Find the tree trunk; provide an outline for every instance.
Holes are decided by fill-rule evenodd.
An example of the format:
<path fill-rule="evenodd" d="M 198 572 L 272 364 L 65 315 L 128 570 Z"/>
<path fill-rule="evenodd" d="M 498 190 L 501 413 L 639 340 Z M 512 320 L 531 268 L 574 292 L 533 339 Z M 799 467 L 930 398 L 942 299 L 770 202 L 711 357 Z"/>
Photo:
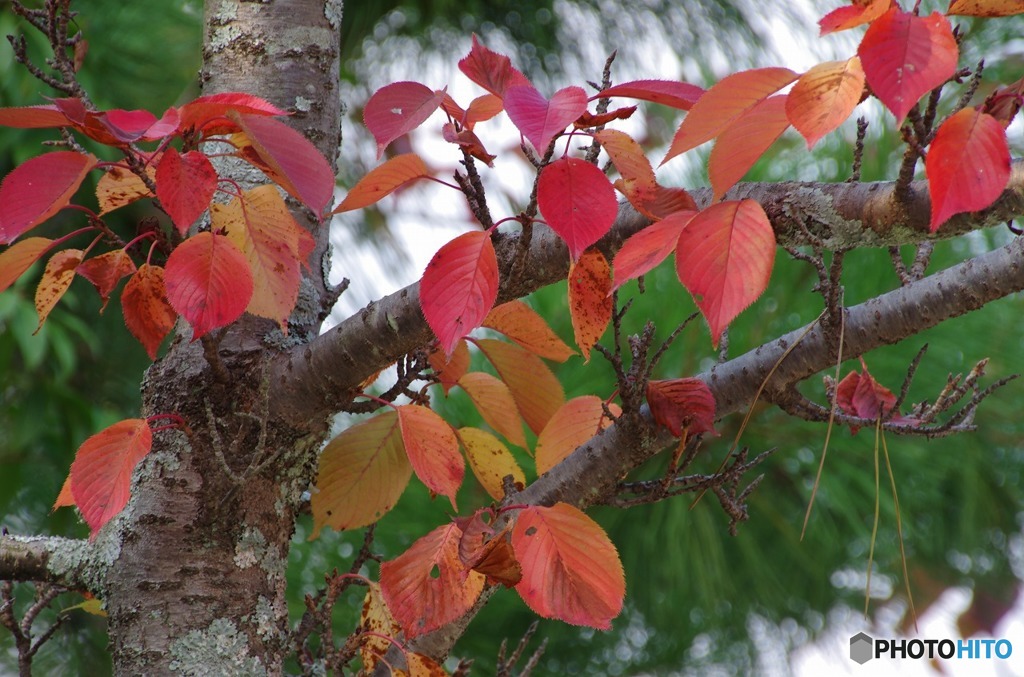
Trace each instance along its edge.
<path fill-rule="evenodd" d="M 143 387 L 144 415 L 175 413 L 188 422 L 185 430 L 166 430 L 155 435 L 153 450 L 136 474 L 130 505 L 100 537 L 110 563 L 102 585 L 116 674 L 280 674 L 287 648 L 286 564 L 297 508 L 314 472 L 314 458 L 328 431 L 326 418 L 304 422 L 300 429 L 271 419 L 269 402 L 272 395 L 265 365 L 275 352 L 267 343 L 283 346 L 314 336 L 330 296 L 323 274 L 323 254 L 328 248 L 327 228 L 308 215 L 304 223 L 319 240 L 310 268 L 317 274 L 304 281 L 300 304 L 286 337 L 270 322 L 248 317 L 220 336 L 190 343 L 187 329 L 180 330 L 168 355 L 150 369 Z M 315 142 L 326 157 L 335 158 L 340 139 L 338 82 L 341 3 L 318 0 L 279 0 L 260 3 L 220 0 L 208 3 L 202 78 L 204 94 L 235 91 L 256 95 L 295 113 L 290 122 Z"/>

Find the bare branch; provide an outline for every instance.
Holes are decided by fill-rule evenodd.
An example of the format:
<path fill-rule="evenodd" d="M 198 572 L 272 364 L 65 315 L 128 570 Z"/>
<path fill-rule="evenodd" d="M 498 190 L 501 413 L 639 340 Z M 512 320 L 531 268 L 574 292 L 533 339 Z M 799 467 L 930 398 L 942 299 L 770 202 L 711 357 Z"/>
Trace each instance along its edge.
<path fill-rule="evenodd" d="M 21 537 L 3 533 L 0 537 L 0 580 L 46 582 L 72 589 L 81 589 L 96 592 L 88 582 L 93 564 L 93 548 L 87 541 L 54 537 Z"/>

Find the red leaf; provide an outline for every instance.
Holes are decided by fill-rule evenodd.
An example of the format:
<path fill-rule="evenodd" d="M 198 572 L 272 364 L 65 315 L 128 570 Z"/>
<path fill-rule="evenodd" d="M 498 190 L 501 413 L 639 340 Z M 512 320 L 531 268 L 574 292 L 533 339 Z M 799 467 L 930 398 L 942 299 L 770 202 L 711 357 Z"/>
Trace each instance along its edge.
<path fill-rule="evenodd" d="M 568 291 L 570 315 L 576 341 L 585 361 L 589 361 L 590 351 L 604 332 L 610 322 L 613 310 L 611 269 L 603 254 L 596 250 L 588 250 L 575 262 L 571 262 L 568 278 Z"/>
<path fill-rule="evenodd" d="M 531 609 L 542 617 L 555 618 L 574 625 L 583 625 L 604 630 L 610 629 L 610 621 L 621 612 L 625 591 L 624 573 L 616 549 L 600 526 L 576 508 L 562 502 L 550 507 L 532 506 L 521 511 L 512 533 L 512 544 L 524 576 L 515 589 Z"/>
<path fill-rule="evenodd" d="M 489 374 L 482 372 L 471 372 L 463 375 L 458 381 L 458 385 L 464 389 L 487 424 L 515 445 L 525 448 L 526 442 L 522 427 L 522 421 L 508 387 L 500 380 Z"/>
<path fill-rule="evenodd" d="M 958 213 L 978 211 L 989 206 L 999 197 L 1006 186 L 1010 175 L 1010 155 L 1004 128 L 995 118 L 976 109 L 967 108 L 948 118 L 939 128 L 927 154 L 925 165 L 931 199 L 931 216 L 930 229 L 933 233 L 951 216 Z"/>
<path fill-rule="evenodd" d="M 730 188 L 737 183 L 789 126 L 789 120 L 786 114 L 786 96 L 774 96 L 763 100 L 744 113 L 723 131 L 719 135 L 711 152 L 708 163 L 709 178 L 713 189 L 713 199 L 718 200 Z"/>
<path fill-rule="evenodd" d="M 459 236 L 442 247 L 426 266 L 420 285 L 420 303 L 425 318 L 439 340 L 446 354 L 451 354 L 458 340 L 480 325 L 496 300 L 499 279 L 496 255 L 488 233 L 481 231 L 473 231 Z"/>
<path fill-rule="evenodd" d="M 35 106 L 0 108 L 0 126 L 16 128 L 42 128 L 70 126 L 72 122 L 54 105 L 49 104 Z"/>
<path fill-rule="evenodd" d="M 364 123 L 377 142 L 377 159 L 381 157 L 385 148 L 394 140 L 408 133 L 420 125 L 436 111 L 445 95 L 445 91 L 434 91 L 417 82 L 397 82 L 385 86 L 375 92 L 366 103 L 363 113 Z"/>
<path fill-rule="evenodd" d="M 344 199 L 332 212 L 334 214 L 361 208 L 375 203 L 401 186 L 413 180 L 430 176 L 430 172 L 420 157 L 412 152 L 394 157 L 365 175 L 349 192 Z"/>
<path fill-rule="evenodd" d="M 59 151 L 44 154 L 24 162 L 9 173 L 0 185 L 0 245 L 9 243 L 28 230 L 48 219 L 68 204 L 87 174 L 97 163 L 95 156 L 69 151 Z"/>
<path fill-rule="evenodd" d="M 146 110 L 131 110 L 115 109 L 100 113 L 97 117 L 100 123 L 119 141 L 123 143 L 130 143 L 141 139 L 158 121 L 154 114 Z"/>
<path fill-rule="evenodd" d="M 662 161 L 662 165 L 676 156 L 714 138 L 746 112 L 783 87 L 797 79 L 798 75 L 789 69 L 772 67 L 745 71 L 727 76 L 704 93 L 689 112 L 674 136 L 668 152 Z"/>
<path fill-rule="evenodd" d="M 1024 13 L 1024 4 L 1019 0 L 952 0 L 946 15 L 957 15 L 991 17 L 1010 16 Z M 971 635 L 962 635 L 966 637 Z"/>
<path fill-rule="evenodd" d="M 48 260 L 35 294 L 35 306 L 39 320 L 36 332 L 42 327 L 49 314 L 69 287 L 75 276 L 77 267 L 81 263 L 84 251 L 76 249 L 66 249 L 57 252 Z"/>
<path fill-rule="evenodd" d="M 156 184 L 157 196 L 180 234 L 184 236 L 190 227 L 203 213 L 209 206 L 215 192 L 218 178 L 217 173 L 209 159 L 200 151 L 190 151 L 182 155 L 173 147 L 168 147 L 160 159 L 156 172 Z"/>
<path fill-rule="evenodd" d="M 205 231 L 186 240 L 175 249 L 168 258 L 165 270 L 167 297 L 174 310 L 188 321 L 193 329 L 193 341 L 213 329 L 225 326 L 237 319 L 245 311 L 253 292 L 253 278 L 245 256 L 226 236 Z"/>
<path fill-rule="evenodd" d="M 863 24 L 872 22 L 886 12 L 892 4 L 892 0 L 852 0 L 852 5 L 837 8 L 818 21 L 821 36 L 835 32 L 849 29 Z"/>
<path fill-rule="evenodd" d="M 467 568 L 459 559 L 459 545 L 463 532 L 456 524 L 451 523 L 437 528 L 418 540 L 404 553 L 393 560 L 382 563 L 380 569 L 380 586 L 388 607 L 409 638 L 427 633 L 460 617 L 467 612 L 483 590 L 484 576 Z"/>
<path fill-rule="evenodd" d="M 680 234 L 697 212 L 688 210 L 673 213 L 635 233 L 625 242 L 615 257 L 613 266 L 615 271 L 613 291 L 632 279 L 640 277 L 656 267 L 677 247 Z"/>
<path fill-rule="evenodd" d="M 483 326 L 496 330 L 538 356 L 559 362 L 563 362 L 576 353 L 560 339 L 541 316 L 523 301 L 515 300 L 494 307 L 483 321 Z"/>
<path fill-rule="evenodd" d="M 509 87 L 504 94 L 504 104 L 506 112 L 513 123 L 531 143 L 539 154 L 544 155 L 552 139 L 586 111 L 587 101 L 586 94 L 582 88 L 574 86 L 564 88 L 556 92 L 549 101 L 530 84 Z"/>
<path fill-rule="evenodd" d="M 507 88 L 512 86 L 529 85 L 529 80 L 519 71 L 513 67 L 508 57 L 497 53 L 481 45 L 474 33 L 472 37 L 472 45 L 470 53 L 458 62 L 458 68 L 472 81 L 498 97 L 503 97 Z"/>
<path fill-rule="evenodd" d="M 332 200 L 335 184 L 334 173 L 326 160 L 307 138 L 286 124 L 270 117 L 255 115 L 244 115 L 230 112 L 229 117 L 237 122 L 261 160 L 272 170 L 270 177 L 287 192 L 298 199 L 320 219 Z"/>
<path fill-rule="evenodd" d="M 311 509 L 314 521 L 314 539 L 325 525 L 337 530 L 351 529 L 372 524 L 393 508 L 406 487 L 412 474 L 412 468 L 404 451 L 398 416 L 394 411 L 387 412 L 349 427 L 327 444 L 320 456 L 316 488 L 311 497 Z"/>
<path fill-rule="evenodd" d="M 666 105 L 683 110 L 688 110 L 694 105 L 704 92 L 703 88 L 684 82 L 660 80 L 637 80 L 613 86 L 594 95 L 590 100 L 595 100 L 608 97 L 629 97 Z"/>
<path fill-rule="evenodd" d="M 902 123 L 908 112 L 924 94 L 947 81 L 955 73 L 959 52 L 949 21 L 938 12 L 926 17 L 921 17 L 894 7 L 869 26 L 860 44 L 858 51 L 868 83 L 874 93 L 895 116 L 898 123 Z"/>
<path fill-rule="evenodd" d="M 239 128 L 235 121 L 229 120 L 227 114 L 232 111 L 238 114 L 262 116 L 279 116 L 288 115 L 287 111 L 281 110 L 263 99 L 247 94 L 235 92 L 226 92 L 200 97 L 180 107 L 179 112 L 180 119 L 179 127 L 183 132 L 192 128 L 206 136 L 225 133 L 235 133 Z"/>
<path fill-rule="evenodd" d="M 674 213 L 682 211 L 697 211 L 696 204 L 690 194 L 685 189 L 672 187 L 667 188 L 657 184 L 654 199 L 647 202 L 637 202 L 632 199 L 628 191 L 624 191 L 633 206 L 642 214 L 653 220 L 658 220 L 666 218 Z"/>
<path fill-rule="evenodd" d="M 561 384 L 548 367 L 534 354 L 517 345 L 493 339 L 479 339 L 474 341 L 499 373 L 500 377 L 508 387 L 524 420 L 534 433 L 539 433 L 564 402 L 564 394 Z"/>
<path fill-rule="evenodd" d="M 714 434 L 714 426 L 716 403 L 712 392 L 702 380 L 694 378 L 682 378 L 667 380 L 652 380 L 647 383 L 646 396 L 653 417 L 658 424 L 664 426 L 676 437 L 682 437 L 684 427 L 692 434 L 709 432 Z"/>
<path fill-rule="evenodd" d="M 245 256 L 253 277 L 253 293 L 246 310 L 255 315 L 275 320 L 283 332 L 287 333 L 287 320 L 295 306 L 300 286 L 300 235 L 306 232 L 296 222 L 276 187 L 272 185 L 266 185 L 242 192 L 241 199 L 235 196 L 229 203 L 211 205 L 211 229 L 216 232 L 225 231 L 227 236 Z"/>
<path fill-rule="evenodd" d="M 578 260 L 582 252 L 597 241 L 609 231 L 616 217 L 618 208 L 613 187 L 601 170 L 583 160 L 569 157 L 564 157 L 543 168 L 538 181 L 537 194 L 538 206 L 545 221 L 567 244 L 572 260 Z"/>
<path fill-rule="evenodd" d="M 121 279 L 136 272 L 136 266 L 134 262 L 124 249 L 117 249 L 83 261 L 78 267 L 77 272 L 92 283 L 96 288 L 103 302 L 100 312 L 104 310 L 113 290 Z"/>
<path fill-rule="evenodd" d="M 459 450 L 458 439 L 453 429 L 437 414 L 428 408 L 420 405 L 410 404 L 397 407 L 401 433 L 406 453 L 417 476 L 433 493 L 449 497 L 453 510 L 457 510 L 456 495 L 464 476 L 465 464 Z"/>
<path fill-rule="evenodd" d="M 724 328 L 744 309 L 756 300 L 768 285 L 775 254 L 775 237 L 770 223 L 759 203 L 749 199 L 719 203 L 699 213 L 689 222 L 680 235 L 676 256 L 677 272 L 680 280 L 690 292 L 709 324 L 713 344 L 716 348 Z"/>
<path fill-rule="evenodd" d="M 468 129 L 464 129 L 458 130 L 453 123 L 445 123 L 442 128 L 442 135 L 445 140 L 458 145 L 471 155 L 485 163 L 488 167 L 493 167 L 493 160 L 497 157 L 488 153 L 482 142 L 472 130 Z"/>
<path fill-rule="evenodd" d="M 177 314 L 167 301 L 163 268 L 143 263 L 129 280 L 122 293 L 121 300 L 125 323 L 130 332 L 145 348 L 151 360 L 155 360 L 160 344 L 174 326 Z"/>
<path fill-rule="evenodd" d="M 605 415 L 601 399 L 593 394 L 573 398 L 558 409 L 538 436 L 535 451 L 536 469 L 538 474 L 546 473 L 601 431 L 611 425 L 613 421 Z M 609 408 L 613 414 L 619 415 L 622 411 L 618 405 L 610 404 Z"/>
<path fill-rule="evenodd" d="M 826 62 L 815 66 L 802 75 L 786 98 L 786 113 L 791 123 L 805 137 L 809 149 L 822 137 L 833 130 L 848 118 L 859 102 L 863 92 L 865 77 L 859 58 L 855 56 L 845 61 Z"/>
<path fill-rule="evenodd" d="M 47 252 L 52 244 L 53 240 L 40 237 L 30 237 L 14 244 L 0 254 L 0 292 L 4 291 L 12 284 L 33 264 Z"/>
<path fill-rule="evenodd" d="M 896 397 L 890 390 L 876 381 L 869 373 L 863 358 L 860 359 L 863 373 L 851 372 L 836 387 L 836 403 L 840 410 L 849 415 L 872 420 L 888 417 L 896 403 Z M 912 417 L 897 415 L 890 420 L 894 423 L 913 425 L 917 424 L 917 420 Z M 852 433 L 856 433 L 859 428 L 851 424 Z"/>
<path fill-rule="evenodd" d="M 75 502 L 91 531 L 91 537 L 95 536 L 99 529 L 124 508 L 130 497 L 130 484 L 133 471 L 140 460 L 149 453 L 152 443 L 151 431 L 146 419 L 128 419 L 115 424 L 87 439 L 79 448 L 71 467 L 71 489 Z"/>
<path fill-rule="evenodd" d="M 522 573 L 509 540 L 511 525 L 496 534 L 491 526 L 483 520 L 482 512 L 493 518 L 493 511 L 486 509 L 480 509 L 470 518 L 457 519 L 456 522 L 464 532 L 459 545 L 459 556 L 464 565 L 486 576 L 491 585 L 500 583 L 509 588 L 515 585 L 522 579 Z"/>

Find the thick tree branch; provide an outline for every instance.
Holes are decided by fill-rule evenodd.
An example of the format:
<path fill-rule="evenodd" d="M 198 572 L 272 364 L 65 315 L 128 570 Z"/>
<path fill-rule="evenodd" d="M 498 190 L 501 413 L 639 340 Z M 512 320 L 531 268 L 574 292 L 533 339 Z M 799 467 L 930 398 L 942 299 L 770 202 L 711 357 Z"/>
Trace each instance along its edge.
<path fill-rule="evenodd" d="M 1004 246 L 846 310 L 843 359 L 852 359 L 878 347 L 895 343 L 940 323 L 979 308 L 992 301 L 1024 289 L 1024 239 L 1019 238 Z M 621 478 L 674 441 L 670 434 L 647 417 L 640 420 L 639 429 L 615 424 L 596 436 L 513 498 L 517 504 L 548 505 L 561 501 L 585 508 L 615 489 Z M 719 417 L 749 408 L 761 385 L 789 348 L 796 344 L 765 385 L 764 394 L 768 398 L 835 364 L 829 356 L 831 343 L 819 326 L 800 328 L 698 376 L 707 383 L 715 397 Z M 446 655 L 470 619 L 464 617 L 412 643 L 416 651 L 437 657 Z M 481 604 L 476 605 L 469 615 L 474 615 Z"/>
<path fill-rule="evenodd" d="M 94 591 L 94 586 L 88 582 L 93 579 L 93 547 L 86 541 L 56 537 L 24 537 L 0 534 L 0 580 L 45 582 L 59 585 L 68 588 Z"/>
<path fill-rule="evenodd" d="M 728 193 L 730 197 L 758 199 L 771 219 L 780 244 L 792 246 L 808 244 L 808 233 L 827 247 L 890 246 L 951 237 L 1008 221 L 1024 213 L 1024 161 L 1016 160 L 1008 187 L 992 207 L 979 213 L 955 216 L 934 234 L 927 232 L 930 209 L 925 183 L 913 183 L 907 203 L 898 203 L 894 195 L 894 183 L 759 183 L 741 184 Z M 354 389 L 371 374 L 390 365 L 405 354 L 428 343 L 433 337 L 419 310 L 418 284 L 413 284 L 372 303 L 308 345 L 298 347 L 283 356 L 275 365 L 273 410 L 298 423 L 335 413 L 354 393 Z M 569 257 L 563 242 L 546 227 L 536 225 L 524 256 L 518 234 L 497 236 L 496 243 L 503 275 L 499 301 L 517 298 L 566 277 Z M 611 231 L 599 244 L 608 255 L 614 253 L 628 237 L 650 222 L 625 204 Z M 698 203 L 705 203 L 711 196 L 707 190 L 694 193 Z"/>

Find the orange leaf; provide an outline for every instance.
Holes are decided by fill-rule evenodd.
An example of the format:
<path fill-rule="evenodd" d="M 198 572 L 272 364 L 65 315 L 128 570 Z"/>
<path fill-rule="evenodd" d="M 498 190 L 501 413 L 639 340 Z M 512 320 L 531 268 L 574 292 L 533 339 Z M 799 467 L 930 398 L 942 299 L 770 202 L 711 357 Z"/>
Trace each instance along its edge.
<path fill-rule="evenodd" d="M 96 157 L 71 151 L 57 151 L 43 154 L 24 162 L 9 173 L 0 184 L 0 244 L 8 244 L 25 232 L 48 219 L 68 204 L 87 174 L 97 163 Z"/>
<path fill-rule="evenodd" d="M 591 395 L 573 398 L 558 409 L 538 436 L 535 452 L 537 473 L 542 475 L 562 461 L 580 446 L 588 441 L 613 422 L 604 415 L 601 398 Z M 612 414 L 619 415 L 621 411 L 617 404 L 609 404 Z"/>
<path fill-rule="evenodd" d="M 110 167 L 99 179 L 95 188 L 101 216 L 140 199 L 153 195 L 141 178 L 125 167 Z M 153 165 L 146 165 L 146 174 L 155 181 L 156 169 Z"/>
<path fill-rule="evenodd" d="M 457 342 L 455 348 L 450 357 L 446 357 L 443 350 L 437 347 L 428 355 L 428 360 L 447 397 L 451 388 L 455 386 L 459 378 L 466 373 L 470 365 L 470 356 L 466 342 L 464 339 Z"/>
<path fill-rule="evenodd" d="M 75 501 L 71 491 L 71 477 L 69 473 L 64 482 L 57 498 L 51 510 L 54 511 L 61 507 L 71 507 L 75 506 Z"/>
<path fill-rule="evenodd" d="M 575 262 L 571 262 L 568 278 L 568 292 L 570 313 L 576 341 L 585 361 L 589 361 L 590 352 L 606 329 L 611 319 L 613 308 L 611 295 L 612 289 L 612 279 L 610 266 L 602 253 L 596 250 L 588 250 Z"/>
<path fill-rule="evenodd" d="M 83 261 L 78 267 L 77 272 L 92 283 L 96 288 L 103 302 L 100 312 L 102 313 L 114 288 L 123 277 L 134 274 L 137 266 L 124 249 L 117 249 Z"/>
<path fill-rule="evenodd" d="M 373 674 L 374 668 L 390 647 L 391 643 L 387 638 L 397 638 L 401 631 L 401 627 L 393 618 L 385 603 L 378 583 L 369 580 L 367 593 L 364 599 L 360 620 L 359 631 L 363 633 L 360 646 L 360 651 L 363 663 L 363 670 L 368 674 Z"/>
<path fill-rule="evenodd" d="M 786 113 L 790 121 L 806 140 L 809 150 L 822 137 L 832 131 L 848 118 L 859 102 L 864 88 L 865 76 L 859 58 L 855 56 L 845 61 L 835 61 L 818 64 L 801 76 L 786 98 Z"/>
<path fill-rule="evenodd" d="M 482 325 L 500 332 L 537 356 L 559 362 L 563 362 L 576 353 L 560 339 L 541 316 L 522 300 L 514 300 L 494 307 L 485 318 Z"/>
<path fill-rule="evenodd" d="M 209 159 L 200 151 L 190 151 L 182 155 L 172 145 L 163 153 L 156 170 L 156 182 L 157 196 L 179 233 L 183 236 L 187 233 L 189 228 L 208 208 L 215 192 L 218 180 L 217 173 Z"/>
<path fill-rule="evenodd" d="M 754 302 L 768 285 L 775 254 L 775 237 L 770 223 L 762 208 L 756 201 L 745 199 L 719 203 L 697 214 L 681 233 L 676 255 L 677 272 L 680 280 L 690 292 L 709 324 L 713 344 L 716 348 L 724 328 L 744 309 Z"/>
<path fill-rule="evenodd" d="M 14 244 L 0 254 L 0 292 L 4 291 L 12 284 L 48 250 L 52 244 L 53 240 L 40 237 L 30 237 Z"/>
<path fill-rule="evenodd" d="M 958 213 L 976 211 L 988 207 L 999 197 L 1006 186 L 1010 175 L 1010 156 L 1004 128 L 995 118 L 976 109 L 967 108 L 948 118 L 939 128 L 927 154 L 925 165 L 931 199 L 931 216 L 930 229 L 933 233 L 951 216 Z"/>
<path fill-rule="evenodd" d="M 84 251 L 76 249 L 66 249 L 57 252 L 49 259 L 35 293 L 35 307 L 39 318 L 39 322 L 35 332 L 39 331 L 51 311 L 67 290 L 75 276 L 77 267 L 81 263 Z"/>
<path fill-rule="evenodd" d="M 448 497 L 453 509 L 457 511 L 456 496 L 464 475 L 465 463 L 459 451 L 458 438 L 449 424 L 437 414 L 428 408 L 420 405 L 410 404 L 397 407 L 400 428 L 406 454 L 418 478 L 434 493 Z"/>
<path fill-rule="evenodd" d="M 462 616 L 475 602 L 483 588 L 484 576 L 467 568 L 459 559 L 459 547 L 462 531 L 456 524 L 452 523 L 437 528 L 418 540 L 404 553 L 393 560 L 382 563 L 380 569 L 380 585 L 385 600 L 395 619 L 401 624 L 407 637 L 412 638 L 434 630 Z"/>
<path fill-rule="evenodd" d="M 656 267 L 677 247 L 679 237 L 685 227 L 697 212 L 687 210 L 671 214 L 637 232 L 628 239 L 616 255 L 614 260 L 615 280 L 612 290 L 617 289 L 628 281 L 640 277 Z"/>
<path fill-rule="evenodd" d="M 583 251 L 596 242 L 609 231 L 617 215 L 618 209 L 614 189 L 608 179 L 600 169 L 583 160 L 566 156 L 544 167 L 537 182 L 537 203 L 544 220 L 567 244 L 572 260 L 578 260 Z"/>
<path fill-rule="evenodd" d="M 236 320 L 246 310 L 253 293 L 253 278 L 246 257 L 226 236 L 205 231 L 186 240 L 173 250 L 165 265 L 165 280 L 168 300 L 176 312 L 186 319 L 193 328 L 193 341 L 211 330 L 225 326 Z"/>
<path fill-rule="evenodd" d="M 321 453 L 316 488 L 311 497 L 311 509 L 314 521 L 314 539 L 325 524 L 339 531 L 368 525 L 378 520 L 393 507 L 407 485 L 412 473 L 412 468 L 405 453 L 397 413 L 389 411 L 348 428 L 328 443 Z"/>
<path fill-rule="evenodd" d="M 892 5 L 892 0 L 852 0 L 852 5 L 837 8 L 818 21 L 821 36 L 831 33 L 849 29 L 863 24 L 872 22 L 886 12 Z"/>
<path fill-rule="evenodd" d="M 594 132 L 594 137 L 601 143 L 602 147 L 608 154 L 622 178 L 622 186 L 628 186 L 628 191 L 623 191 L 632 204 L 642 204 L 655 200 L 657 185 L 654 170 L 639 144 L 630 136 L 618 130 L 606 129 Z"/>
<path fill-rule="evenodd" d="M 762 101 L 744 113 L 719 135 L 709 157 L 708 172 L 716 200 L 720 199 L 727 190 L 737 183 L 789 126 L 789 121 L 785 111 L 786 96 L 773 96 Z"/>
<path fill-rule="evenodd" d="M 497 296 L 499 276 L 496 254 L 488 232 L 472 231 L 459 236 L 442 246 L 427 265 L 420 283 L 420 303 L 425 319 L 438 338 L 446 354 L 450 354 L 458 341 L 480 325 L 493 306 Z"/>
<path fill-rule="evenodd" d="M 155 360 L 160 344 L 174 326 L 177 314 L 167 301 L 164 279 L 164 268 L 143 263 L 129 280 L 121 295 L 122 307 L 125 323 L 130 332 L 145 348 L 151 360 Z"/>
<path fill-rule="evenodd" d="M 512 533 L 512 543 L 524 576 L 515 588 L 529 607 L 543 618 L 556 618 L 574 625 L 583 625 L 604 630 L 610 629 L 610 621 L 621 612 L 625 590 L 624 572 L 616 549 L 600 526 L 575 507 L 562 503 L 549 507 L 534 506 L 521 510 Z"/>
<path fill-rule="evenodd" d="M 526 442 L 522 427 L 522 421 L 508 387 L 500 380 L 484 372 L 472 372 L 463 375 L 458 381 L 458 385 L 464 389 L 476 406 L 484 420 L 495 430 L 515 445 L 525 448 Z"/>
<path fill-rule="evenodd" d="M 369 172 L 351 189 L 343 200 L 332 212 L 334 214 L 357 209 L 373 204 L 408 182 L 430 176 L 430 172 L 420 157 L 413 152 L 394 157 Z"/>
<path fill-rule="evenodd" d="M 747 111 L 798 77 L 797 73 L 785 68 L 764 68 L 745 71 L 728 76 L 705 92 L 689 112 L 673 138 L 669 151 L 661 164 L 717 136 Z"/>
<path fill-rule="evenodd" d="M 152 443 L 151 429 L 145 419 L 129 419 L 117 423 L 90 437 L 79 447 L 71 467 L 71 489 L 75 502 L 91 531 L 91 537 L 95 536 L 99 529 L 124 508 L 129 499 L 132 473 L 140 460 L 149 453 Z"/>
<path fill-rule="evenodd" d="M 245 256 L 253 278 L 253 294 L 245 310 L 255 315 L 275 320 L 282 330 L 287 332 L 287 320 L 296 303 L 300 282 L 299 238 L 302 228 L 297 224 L 275 186 L 266 185 L 242 192 L 241 200 L 237 196 L 226 204 L 211 205 L 211 227 L 214 232 L 226 231 L 226 235 Z"/>
<path fill-rule="evenodd" d="M 955 73 L 959 52 L 949 21 L 937 12 L 925 17 L 902 11 L 897 5 L 874 21 L 865 34 L 858 49 L 866 79 L 873 92 L 895 116 L 898 124 L 902 123 L 908 112 L 923 95 L 947 81 Z"/>
<path fill-rule="evenodd" d="M 503 478 L 511 474 L 516 485 L 525 487 L 525 474 L 505 445 L 491 433 L 477 428 L 464 427 L 459 429 L 458 434 L 466 451 L 472 471 L 487 493 L 496 501 L 501 501 L 504 497 Z"/>
<path fill-rule="evenodd" d="M 1009 16 L 1024 13 L 1024 4 L 1019 0 L 952 0 L 946 15 L 957 15 L 991 17 Z"/>
<path fill-rule="evenodd" d="M 647 383 L 646 396 L 653 417 L 657 423 L 665 427 L 676 437 L 682 437 L 684 426 L 693 434 L 709 432 L 714 433 L 714 425 L 716 406 L 714 396 L 706 384 L 702 380 L 695 378 L 681 378 L 666 380 L 652 380 Z"/>
<path fill-rule="evenodd" d="M 415 652 L 408 651 L 404 654 L 409 671 L 409 677 L 447 677 L 449 673 L 445 671 L 443 667 L 429 657 Z"/>
<path fill-rule="evenodd" d="M 564 401 L 564 394 L 561 384 L 551 371 L 537 356 L 515 344 L 492 339 L 477 339 L 476 343 L 481 350 L 494 366 L 500 377 L 508 387 L 524 420 L 534 433 L 539 433 Z"/>

